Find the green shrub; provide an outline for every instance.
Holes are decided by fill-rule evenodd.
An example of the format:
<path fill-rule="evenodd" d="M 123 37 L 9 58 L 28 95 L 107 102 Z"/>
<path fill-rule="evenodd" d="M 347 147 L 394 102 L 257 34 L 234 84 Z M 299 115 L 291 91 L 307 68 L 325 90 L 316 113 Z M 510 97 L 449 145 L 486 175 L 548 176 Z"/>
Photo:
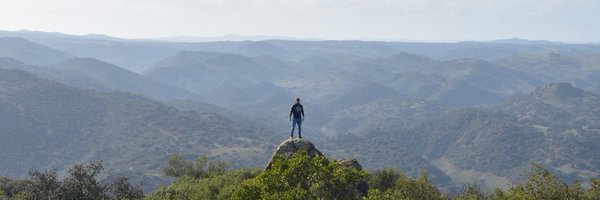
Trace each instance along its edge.
<path fill-rule="evenodd" d="M 147 196 L 147 199 L 153 200 L 174 199 L 172 200 L 187 199 L 230 199 L 234 190 L 245 180 L 255 177 L 259 170 L 254 170 L 243 169 L 239 170 L 228 171 L 222 174 L 213 176 L 208 178 L 199 178 L 191 176 L 183 176 L 179 178 L 173 183 L 167 186 L 162 186 Z"/>
<path fill-rule="evenodd" d="M 352 168 L 341 166 L 334 160 L 330 160 L 321 156 L 309 157 L 306 152 L 300 152 L 289 157 L 277 156 L 274 158 L 271 169 L 265 171 L 254 178 L 244 182 L 239 189 L 234 192 L 233 199 L 340 199 L 359 199 L 361 196 L 356 187 L 367 178 L 366 172 Z"/>
<path fill-rule="evenodd" d="M 175 178 L 183 176 L 190 176 L 198 178 L 206 178 L 224 173 L 227 167 L 226 163 L 222 161 L 215 161 L 209 162 L 208 157 L 203 155 L 198 157 L 195 162 L 190 161 L 182 159 L 178 154 L 172 154 L 167 162 L 167 166 L 163 169 L 163 173 L 167 176 L 175 177 Z"/>
<path fill-rule="evenodd" d="M 377 170 L 375 171 L 369 176 L 368 183 L 370 189 L 375 189 L 381 192 L 384 192 L 396 186 L 396 183 L 399 177 L 402 176 L 400 172 L 394 169 L 384 169 L 382 170 Z"/>

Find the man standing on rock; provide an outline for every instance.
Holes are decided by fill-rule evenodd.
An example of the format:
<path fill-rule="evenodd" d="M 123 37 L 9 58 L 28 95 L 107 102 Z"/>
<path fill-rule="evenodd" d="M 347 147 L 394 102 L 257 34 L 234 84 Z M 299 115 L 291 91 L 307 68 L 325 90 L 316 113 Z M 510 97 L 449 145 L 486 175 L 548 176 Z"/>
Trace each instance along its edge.
<path fill-rule="evenodd" d="M 291 138 L 293 138 L 294 130 L 296 126 L 296 123 L 298 126 L 298 134 L 299 138 L 302 138 L 301 133 L 301 125 L 305 117 L 304 116 L 304 111 L 303 106 L 304 105 L 300 104 L 300 98 L 296 98 L 296 103 L 292 105 L 291 110 L 289 116 L 289 121 L 293 122 L 292 123 L 291 134 Z M 292 118 L 292 114 L 293 116 L 293 121 Z"/>

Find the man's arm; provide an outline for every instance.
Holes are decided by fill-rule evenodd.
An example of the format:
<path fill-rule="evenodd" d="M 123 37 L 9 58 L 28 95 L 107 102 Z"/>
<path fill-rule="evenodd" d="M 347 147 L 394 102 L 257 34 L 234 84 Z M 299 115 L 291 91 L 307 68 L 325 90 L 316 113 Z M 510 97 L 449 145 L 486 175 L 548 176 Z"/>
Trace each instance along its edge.
<path fill-rule="evenodd" d="M 291 121 L 291 117 L 293 113 L 293 110 L 294 106 L 292 106 L 290 112 L 288 119 L 290 121 Z"/>
<path fill-rule="evenodd" d="M 301 104 L 302 109 L 301 113 L 302 117 L 302 121 L 303 121 L 305 117 L 304 114 L 304 109 L 302 105 Z"/>

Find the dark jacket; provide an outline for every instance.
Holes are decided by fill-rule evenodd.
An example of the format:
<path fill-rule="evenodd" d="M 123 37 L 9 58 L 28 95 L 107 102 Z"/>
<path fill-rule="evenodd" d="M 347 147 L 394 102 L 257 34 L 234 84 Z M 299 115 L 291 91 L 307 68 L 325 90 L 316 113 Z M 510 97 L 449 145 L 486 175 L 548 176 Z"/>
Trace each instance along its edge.
<path fill-rule="evenodd" d="M 294 115 L 292 116 L 296 119 L 301 119 L 299 118 L 304 117 L 304 110 L 302 104 L 298 103 L 296 103 L 291 107 L 290 116 Z"/>

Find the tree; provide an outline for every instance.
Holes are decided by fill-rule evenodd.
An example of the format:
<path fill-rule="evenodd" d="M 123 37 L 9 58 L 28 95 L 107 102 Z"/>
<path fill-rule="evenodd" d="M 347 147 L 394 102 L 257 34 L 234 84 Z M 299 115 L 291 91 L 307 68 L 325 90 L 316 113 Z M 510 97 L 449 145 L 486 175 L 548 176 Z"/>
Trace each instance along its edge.
<path fill-rule="evenodd" d="M 166 165 L 163 169 L 163 173 L 167 176 L 173 177 L 177 178 L 185 175 L 193 169 L 193 163 L 190 161 L 185 160 L 178 155 L 179 154 L 174 154 L 169 157 L 169 158 L 167 162 L 167 167 Z"/>
<path fill-rule="evenodd" d="M 208 157 L 204 155 L 198 157 L 195 163 L 191 161 L 185 160 L 177 154 L 172 154 L 167 162 L 167 166 L 163 169 L 163 173 L 167 176 L 169 176 L 177 178 L 183 176 L 190 176 L 198 178 L 207 178 L 215 175 L 219 175 L 224 173 L 227 167 L 226 163 L 222 161 L 215 161 L 209 162 Z"/>
<path fill-rule="evenodd" d="M 76 165 L 72 168 L 68 170 L 69 176 L 64 179 L 61 185 L 60 189 L 61 199 L 80 199 L 99 200 L 108 198 L 105 192 L 108 188 L 108 186 L 100 183 L 96 178 L 103 169 L 103 165 L 99 162 L 93 162 L 88 165 Z"/>
<path fill-rule="evenodd" d="M 0 186 L 2 186 L 3 192 L 8 198 L 29 200 L 58 199 L 98 200 L 116 199 L 117 200 L 128 199 L 132 200 L 137 199 L 143 199 L 143 192 L 139 186 L 132 186 L 129 182 L 127 178 L 122 177 L 114 180 L 112 184 L 104 184 L 98 180 L 98 176 L 103 169 L 101 162 L 93 162 L 88 165 L 76 165 L 68 170 L 68 176 L 61 181 L 57 177 L 57 170 L 53 169 L 45 171 L 41 171 L 34 169 L 30 170 L 29 174 L 30 178 L 26 180 L 18 180 L 14 181 L 7 179 L 4 180 L 0 179 Z"/>
<path fill-rule="evenodd" d="M 445 198 L 437 188 L 430 182 L 426 170 L 421 170 L 418 178 L 414 179 L 407 177 L 403 175 L 397 179 L 396 186 L 392 189 L 387 191 L 390 196 L 394 199 L 428 199 L 432 200 L 445 199 Z"/>
<path fill-rule="evenodd" d="M 489 195 L 483 192 L 479 183 L 475 182 L 475 183 L 468 184 L 464 184 L 462 187 L 462 191 L 457 195 L 455 199 L 458 200 L 481 200 L 490 199 L 492 195 Z"/>
<path fill-rule="evenodd" d="M 124 200 L 128 200 L 143 199 L 144 195 L 143 191 L 139 186 L 135 186 L 130 183 L 128 178 L 126 177 L 120 177 L 116 179 L 115 179 L 109 188 L 110 192 L 112 195 L 112 199 Z"/>
<path fill-rule="evenodd" d="M 26 191 L 30 191 L 24 196 L 28 199 L 57 199 L 61 197 L 60 192 L 60 186 L 61 184 L 57 177 L 57 173 L 56 169 L 50 169 L 52 170 L 44 171 L 30 170 L 29 174 L 31 177 L 31 183 L 27 185 Z"/>
<path fill-rule="evenodd" d="M 596 178 L 591 178 L 590 183 L 591 181 L 590 187 L 587 193 L 587 197 L 590 199 L 596 200 L 600 200 L 600 179 Z"/>
<path fill-rule="evenodd" d="M 30 184 L 30 181 L 26 180 L 12 180 L 8 178 L 4 177 L 0 177 L 0 193 L 0 197 L 4 196 L 9 198 L 15 196 L 18 192 L 23 191 L 24 191 L 26 187 Z"/>
<path fill-rule="evenodd" d="M 502 197 L 504 199 L 545 199 L 549 200 L 570 199 L 584 199 L 584 191 L 578 181 L 570 186 L 557 177 L 551 172 L 537 164 L 532 162 L 531 166 L 531 170 L 528 174 L 528 179 L 525 181 L 509 189 Z"/>
<path fill-rule="evenodd" d="M 430 182 L 426 171 L 422 170 L 418 178 L 414 179 L 406 176 L 402 173 L 392 169 L 377 170 L 371 176 L 369 181 L 371 188 L 368 193 L 368 197 L 363 198 L 369 200 L 401 200 L 424 199 L 436 200 L 447 199 L 449 198 L 443 194 Z"/>
<path fill-rule="evenodd" d="M 397 179 L 401 176 L 400 172 L 397 171 L 393 169 L 385 169 L 381 170 L 378 170 L 372 173 L 369 177 L 368 182 L 369 188 L 378 190 L 382 192 L 384 192 L 391 188 L 395 187 Z"/>

